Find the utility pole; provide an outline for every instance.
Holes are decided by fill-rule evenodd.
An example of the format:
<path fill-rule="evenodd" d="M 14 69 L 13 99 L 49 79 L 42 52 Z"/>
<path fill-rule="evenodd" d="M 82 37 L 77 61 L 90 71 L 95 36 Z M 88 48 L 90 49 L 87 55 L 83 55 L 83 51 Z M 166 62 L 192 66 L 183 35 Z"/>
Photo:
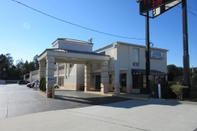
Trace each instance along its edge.
<path fill-rule="evenodd" d="M 146 29 L 146 87 L 149 92 L 150 90 L 150 86 L 149 88 L 150 82 L 149 78 L 150 76 L 150 42 L 149 27 L 149 11 L 146 12 L 146 18 L 145 16 L 146 21 L 146 25 L 145 23 Z"/>
<path fill-rule="evenodd" d="M 188 31 L 187 16 L 187 2 L 186 0 L 182 0 L 182 13 L 183 29 L 183 60 L 184 76 L 184 84 L 185 84 L 190 87 L 190 72 L 189 59 L 188 44 Z"/>

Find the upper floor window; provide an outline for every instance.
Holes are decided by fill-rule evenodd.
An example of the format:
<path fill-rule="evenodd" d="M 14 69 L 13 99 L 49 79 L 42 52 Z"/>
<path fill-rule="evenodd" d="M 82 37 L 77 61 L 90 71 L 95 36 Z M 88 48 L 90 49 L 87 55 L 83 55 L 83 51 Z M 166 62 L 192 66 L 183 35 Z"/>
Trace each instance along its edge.
<path fill-rule="evenodd" d="M 133 50 L 133 63 L 139 63 L 139 49 L 135 48 Z"/>

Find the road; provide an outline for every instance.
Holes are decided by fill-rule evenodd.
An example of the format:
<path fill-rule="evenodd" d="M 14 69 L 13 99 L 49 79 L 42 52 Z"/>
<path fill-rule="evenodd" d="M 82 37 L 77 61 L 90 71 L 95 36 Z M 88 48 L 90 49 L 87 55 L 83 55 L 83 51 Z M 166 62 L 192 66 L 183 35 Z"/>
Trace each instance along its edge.
<path fill-rule="evenodd" d="M 86 93 L 79 91 L 56 91 L 56 95 L 55 99 L 52 99 L 46 98 L 39 94 L 39 92 L 30 88 L 26 87 L 26 85 L 11 84 L 7 84 L 5 85 L 0 85 L 0 118 L 5 118 L 29 114 L 40 112 L 55 110 L 68 109 L 73 108 L 77 108 L 89 106 L 96 105 L 111 103 L 128 100 L 128 99 L 124 98 L 114 97 L 95 94 Z"/>

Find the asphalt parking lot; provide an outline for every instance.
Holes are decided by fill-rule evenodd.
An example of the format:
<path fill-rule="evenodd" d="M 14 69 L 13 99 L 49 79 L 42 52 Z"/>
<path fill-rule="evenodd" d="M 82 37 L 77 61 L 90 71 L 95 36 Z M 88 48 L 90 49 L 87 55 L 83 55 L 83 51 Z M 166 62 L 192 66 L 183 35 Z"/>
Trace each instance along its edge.
<path fill-rule="evenodd" d="M 0 118 L 5 118 L 29 114 L 40 112 L 56 110 L 67 109 L 85 107 L 95 105 L 106 104 L 128 100 L 129 99 L 117 97 L 107 96 L 96 94 L 87 93 L 79 91 L 57 91 L 55 92 L 56 96 L 55 99 L 52 99 L 46 98 L 39 94 L 39 92 L 30 88 L 26 87 L 26 85 L 11 84 L 8 84 L 4 85 L 0 85 Z"/>

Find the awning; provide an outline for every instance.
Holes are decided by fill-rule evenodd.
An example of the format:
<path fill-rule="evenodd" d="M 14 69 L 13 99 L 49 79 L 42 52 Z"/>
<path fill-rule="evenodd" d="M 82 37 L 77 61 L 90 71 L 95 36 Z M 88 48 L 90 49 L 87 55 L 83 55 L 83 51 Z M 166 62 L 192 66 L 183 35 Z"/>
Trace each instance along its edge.
<path fill-rule="evenodd" d="M 145 75 L 146 74 L 146 70 L 142 69 L 132 69 L 132 75 L 141 75 L 141 74 Z M 166 75 L 166 73 L 156 70 L 150 70 L 150 74 L 153 75 Z"/>

